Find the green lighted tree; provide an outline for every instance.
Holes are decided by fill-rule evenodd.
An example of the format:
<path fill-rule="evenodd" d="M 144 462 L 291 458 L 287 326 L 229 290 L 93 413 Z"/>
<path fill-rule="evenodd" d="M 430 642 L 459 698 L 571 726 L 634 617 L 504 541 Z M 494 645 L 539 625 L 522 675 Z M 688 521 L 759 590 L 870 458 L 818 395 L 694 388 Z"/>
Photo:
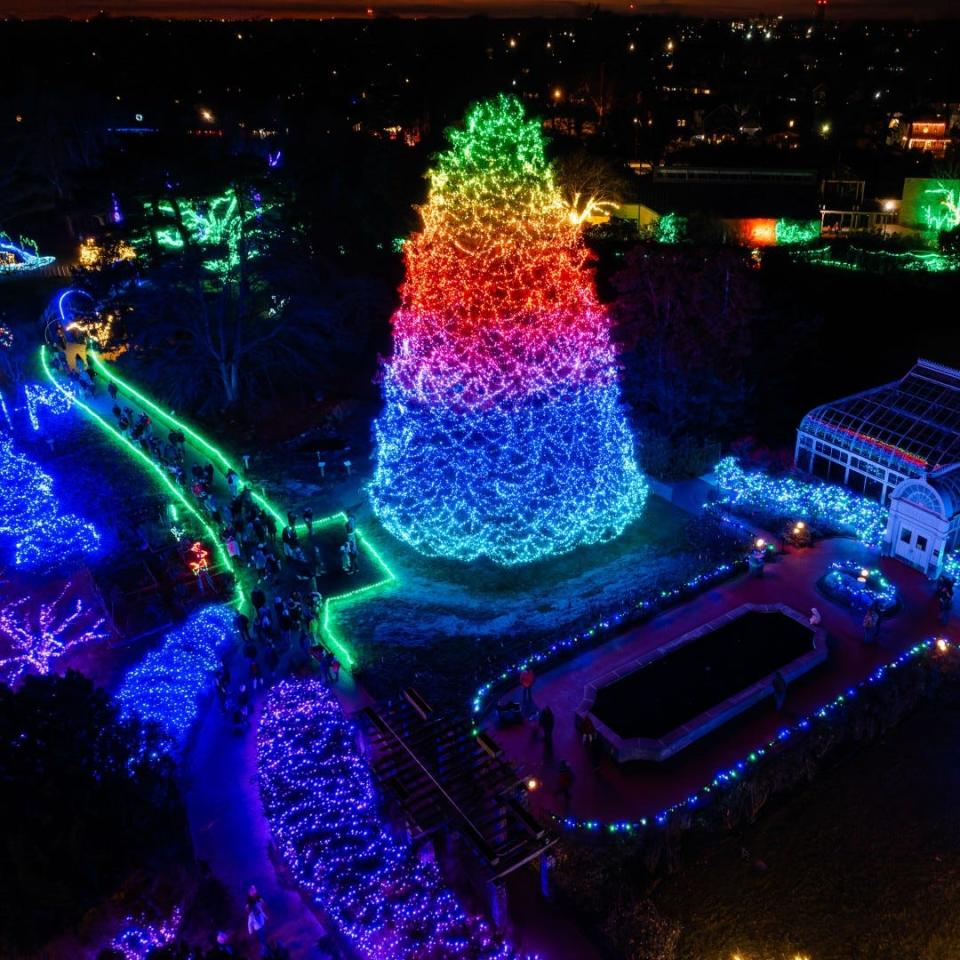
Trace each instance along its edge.
<path fill-rule="evenodd" d="M 344 276 L 332 263 L 313 259 L 289 218 L 290 205 L 260 186 L 237 184 L 210 199 L 168 198 L 146 203 L 143 222 L 138 225 L 140 255 L 137 262 L 144 282 L 129 285 L 123 293 L 135 310 L 130 326 L 133 349 L 123 361 L 137 365 L 137 374 L 162 386 L 165 395 L 179 407 L 241 408 L 280 391 L 289 394 L 301 374 L 304 384 L 322 379 L 335 382 L 342 373 L 345 346 L 350 340 L 364 345 L 375 318 L 387 309 L 382 285 Z"/>

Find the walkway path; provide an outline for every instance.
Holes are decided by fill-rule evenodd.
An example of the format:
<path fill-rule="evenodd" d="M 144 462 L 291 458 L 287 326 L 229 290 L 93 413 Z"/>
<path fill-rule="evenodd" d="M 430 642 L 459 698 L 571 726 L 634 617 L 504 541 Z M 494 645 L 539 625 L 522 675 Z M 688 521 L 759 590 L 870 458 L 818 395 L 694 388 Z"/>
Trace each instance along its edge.
<path fill-rule="evenodd" d="M 258 789 L 256 732 L 259 721 L 262 698 L 255 702 L 248 730 L 239 735 L 213 699 L 198 720 L 184 764 L 187 810 L 197 858 L 204 859 L 233 896 L 238 926 L 234 942 L 243 943 L 247 937 L 242 906 L 247 887 L 253 882 L 266 900 L 270 914 L 269 939 L 278 941 L 290 950 L 293 960 L 327 956 L 315 946 L 325 931 L 314 910 L 303 899 L 292 882 L 284 884 L 283 866 L 271 859 L 271 840 Z M 338 693 L 345 711 L 357 710 L 369 701 L 344 673 Z"/>
<path fill-rule="evenodd" d="M 878 564 L 877 556 L 853 540 L 833 539 L 806 550 L 794 551 L 767 566 L 762 580 L 745 575 L 718 586 L 537 678 L 534 690 L 537 706 L 550 705 L 556 717 L 553 755 L 546 754 L 532 722 L 492 732 L 514 762 L 544 784 L 532 797 L 532 806 L 541 816 L 564 812 L 580 819 L 621 820 L 650 816 L 695 792 L 721 770 L 728 769 L 754 748 L 769 741 L 787 723 L 814 710 L 920 640 L 938 634 L 960 639 L 957 626 L 939 627 L 933 586 L 922 574 L 891 558 L 880 559 L 879 566 L 900 591 L 903 607 L 897 616 L 883 623 L 878 647 L 866 647 L 862 641 L 862 616 L 834 603 L 818 592 L 815 585 L 834 559 L 853 559 L 872 567 Z M 822 612 L 824 628 L 840 641 L 830 661 L 790 687 L 784 713 L 777 714 L 770 699 L 668 761 L 622 767 L 605 757 L 596 773 L 573 725 L 574 712 L 582 698 L 585 684 L 618 666 L 742 604 L 751 603 L 784 603 L 806 614 L 814 605 Z M 560 759 L 570 762 L 576 778 L 569 810 L 554 792 Z M 520 700 L 518 689 L 510 697 Z"/>
<path fill-rule="evenodd" d="M 271 852 L 271 838 L 258 791 L 256 731 L 260 714 L 260 701 L 255 702 L 248 728 L 239 734 L 213 698 L 202 710 L 190 738 L 190 746 L 184 757 L 185 802 L 197 857 L 206 861 L 233 898 L 236 927 L 231 931 L 235 943 L 247 941 L 242 904 L 247 887 L 253 882 L 266 900 L 270 914 L 269 937 L 288 948 L 295 959 L 327 956 L 316 944 L 325 932 L 320 918 L 303 899 L 292 881 L 285 883 L 285 867 Z M 536 893 L 538 879 L 532 870 L 512 878 L 510 904 L 518 946 L 551 957 L 569 956 L 571 948 L 580 960 L 594 960 L 597 953 L 567 916 Z M 230 497 L 223 476 L 223 463 L 191 433 L 187 435 L 185 471 L 189 482 L 191 465 L 215 462 L 214 496 L 225 514 Z M 345 713 L 350 714 L 371 702 L 364 690 L 356 686 L 348 673 L 343 671 L 337 693 Z M 154 421 L 154 431 L 164 440 L 169 426 L 159 421 L 158 412 L 139 400 L 134 391 L 121 384 L 120 406 L 132 406 L 137 413 L 145 409 Z M 83 403 L 110 428 L 116 425 L 102 375 L 96 395 Z M 234 677 L 244 675 L 244 665 L 238 651 L 230 662 Z M 243 579 L 249 579 L 242 565 L 238 571 Z M 98 363 L 104 375 L 109 372 Z"/>

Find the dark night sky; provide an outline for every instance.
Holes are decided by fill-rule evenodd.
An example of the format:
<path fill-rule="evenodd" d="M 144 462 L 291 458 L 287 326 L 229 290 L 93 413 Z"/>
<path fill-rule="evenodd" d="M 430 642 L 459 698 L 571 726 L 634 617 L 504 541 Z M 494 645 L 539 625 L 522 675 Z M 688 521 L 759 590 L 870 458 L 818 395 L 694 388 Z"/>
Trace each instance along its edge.
<path fill-rule="evenodd" d="M 104 10 L 114 15 L 193 17 L 286 17 L 363 16 L 370 5 L 378 12 L 405 15 L 460 16 L 478 12 L 506 16 L 546 15 L 574 16 L 582 13 L 589 5 L 571 0 L 392 0 L 383 4 L 345 0 L 178 0 L 0 0 L 0 14 L 24 17 L 64 16 L 86 18 Z M 607 0 L 600 5 L 612 11 L 707 15 L 758 14 L 810 15 L 814 0 L 653 0 Z M 830 17 L 873 16 L 956 17 L 960 11 L 960 0 L 831 0 Z"/>

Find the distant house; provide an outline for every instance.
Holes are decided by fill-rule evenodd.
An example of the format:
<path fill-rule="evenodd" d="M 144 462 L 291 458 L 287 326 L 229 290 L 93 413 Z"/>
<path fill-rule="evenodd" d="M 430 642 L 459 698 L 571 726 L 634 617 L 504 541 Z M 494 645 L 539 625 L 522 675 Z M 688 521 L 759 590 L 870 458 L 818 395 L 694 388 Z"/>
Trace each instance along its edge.
<path fill-rule="evenodd" d="M 687 219 L 693 239 L 757 246 L 768 246 L 777 243 L 785 224 L 819 231 L 818 183 L 815 171 L 802 169 L 736 168 L 675 166 L 659 166 L 639 189 L 640 206 L 655 219 L 672 212 Z"/>
<path fill-rule="evenodd" d="M 915 120 L 910 123 L 906 138 L 906 149 L 930 153 L 938 157 L 944 157 L 950 144 L 950 138 L 945 119 L 929 119 Z"/>
<path fill-rule="evenodd" d="M 884 542 L 885 552 L 919 568 L 932 577 L 940 574 L 946 554 L 957 547 L 960 530 L 960 371 L 922 359 L 900 380 L 814 408 L 804 417 L 798 429 L 795 456 L 796 467 L 890 505 L 890 514 Z"/>

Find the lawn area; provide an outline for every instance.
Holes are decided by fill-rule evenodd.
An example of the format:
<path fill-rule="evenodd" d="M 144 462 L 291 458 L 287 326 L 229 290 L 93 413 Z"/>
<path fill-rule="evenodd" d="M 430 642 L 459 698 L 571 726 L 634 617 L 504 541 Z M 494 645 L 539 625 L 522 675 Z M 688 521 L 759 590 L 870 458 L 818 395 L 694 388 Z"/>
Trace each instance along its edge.
<path fill-rule="evenodd" d="M 377 696 L 393 696 L 404 685 L 412 684 L 436 704 L 462 707 L 478 684 L 539 646 L 544 637 L 574 632 L 633 598 L 675 583 L 717 562 L 692 546 L 688 533 L 690 516 L 659 497 L 650 496 L 644 515 L 613 542 L 580 548 L 570 554 L 509 570 L 486 563 L 467 564 L 423 557 L 387 534 L 369 514 L 360 518 L 361 529 L 368 530 L 381 554 L 397 576 L 397 584 L 376 598 L 337 610 L 338 625 L 356 646 L 363 664 L 377 667 L 362 678 Z"/>
<path fill-rule="evenodd" d="M 686 858 L 682 873 L 664 880 L 652 896 L 659 911 L 682 925 L 676 960 L 793 960 L 798 955 L 815 960 L 946 960 L 960 956 L 960 822 L 956 816 L 960 792 L 960 766 L 956 761 L 960 724 L 960 690 L 948 688 L 887 735 L 824 771 L 800 793 L 766 808 L 755 825 Z"/>

